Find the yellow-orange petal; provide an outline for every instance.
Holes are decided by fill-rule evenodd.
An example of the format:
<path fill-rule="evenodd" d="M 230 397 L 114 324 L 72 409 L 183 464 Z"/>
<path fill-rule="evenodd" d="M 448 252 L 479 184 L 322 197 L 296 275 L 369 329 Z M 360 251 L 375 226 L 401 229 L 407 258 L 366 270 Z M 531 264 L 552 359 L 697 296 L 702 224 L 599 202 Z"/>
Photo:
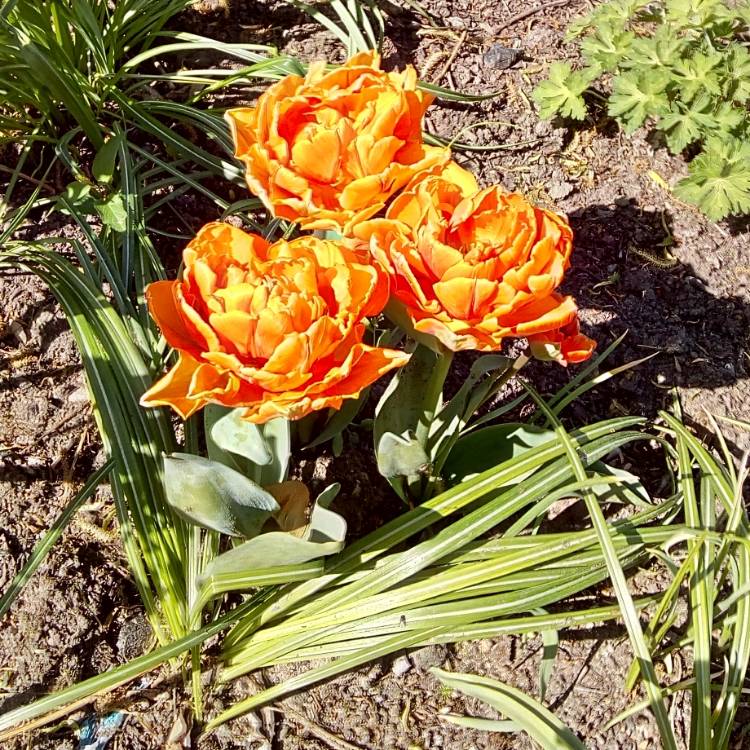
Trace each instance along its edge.
<path fill-rule="evenodd" d="M 341 149 L 341 143 L 337 133 L 332 130 L 319 129 L 308 135 L 299 135 L 292 147 L 292 164 L 305 177 L 325 183 L 332 183 L 338 174 Z"/>
<path fill-rule="evenodd" d="M 340 197 L 340 204 L 346 210 L 357 210 L 369 204 L 380 200 L 383 193 L 383 183 L 380 175 L 370 175 L 350 182 L 342 191 Z"/>
<path fill-rule="evenodd" d="M 409 360 L 409 355 L 397 350 L 383 349 L 357 344 L 351 349 L 346 363 L 342 364 L 341 373 L 346 373 L 332 383 L 328 380 L 314 384 L 305 390 L 275 394 L 266 394 L 262 400 L 251 404 L 242 404 L 247 407 L 242 417 L 254 423 L 263 423 L 277 417 L 297 420 L 312 412 L 327 408 L 339 409 L 345 399 L 358 397 L 363 389 L 371 384 L 381 376 L 392 369 L 403 366 Z"/>
<path fill-rule="evenodd" d="M 470 319 L 475 283 L 475 279 L 458 277 L 434 284 L 433 289 L 437 298 L 450 317 L 465 320 Z"/>
<path fill-rule="evenodd" d="M 357 398 L 362 390 L 373 383 L 390 370 L 401 367 L 408 362 L 410 355 L 402 351 L 369 346 L 364 344 L 357 344 L 353 349 L 351 357 L 352 363 L 348 375 L 335 383 L 331 383 L 324 391 L 325 397 Z"/>
<path fill-rule="evenodd" d="M 414 327 L 417 332 L 435 337 L 439 341 L 448 349 L 455 352 L 472 350 L 487 351 L 492 351 L 500 348 L 500 344 L 495 342 L 491 337 L 487 337 L 483 340 L 476 335 L 477 331 L 466 330 L 459 333 L 455 332 L 445 323 L 435 318 L 425 317 L 414 322 Z"/>
<path fill-rule="evenodd" d="M 176 365 L 147 391 L 141 396 L 140 403 L 144 407 L 169 406 L 177 412 L 182 419 L 186 419 L 204 405 L 200 400 L 189 398 L 190 386 L 197 369 L 203 366 L 199 361 L 181 351 Z"/>

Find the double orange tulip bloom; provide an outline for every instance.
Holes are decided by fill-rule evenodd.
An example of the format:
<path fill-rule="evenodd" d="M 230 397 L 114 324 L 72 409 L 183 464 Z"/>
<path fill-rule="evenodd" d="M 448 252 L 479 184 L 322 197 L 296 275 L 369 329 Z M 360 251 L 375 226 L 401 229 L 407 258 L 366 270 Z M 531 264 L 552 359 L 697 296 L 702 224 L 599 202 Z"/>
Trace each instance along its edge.
<path fill-rule="evenodd" d="M 238 157 L 246 164 L 248 184 L 274 215 L 299 223 L 305 229 L 336 229 L 344 238 L 328 241 L 310 235 L 271 244 L 222 222 L 206 225 L 185 250 L 183 280 L 156 282 L 147 289 L 150 310 L 169 344 L 178 351 L 178 363 L 142 397 L 144 406 L 169 405 L 185 418 L 209 402 L 244 408 L 243 418 L 260 423 L 278 416 L 296 420 L 315 410 L 339 407 L 385 373 L 409 360 L 404 352 L 364 344 L 365 318 L 387 310 L 401 325 L 439 340 L 448 350 L 499 350 L 505 337 L 525 337 L 563 363 L 588 359 L 595 343 L 579 333 L 575 302 L 556 291 L 568 266 L 573 234 L 564 218 L 531 205 L 521 196 L 493 187 L 481 191 L 472 175 L 451 161 L 449 150 L 423 144 L 420 120 L 432 98 L 416 89 L 416 74 L 410 66 L 402 73 L 382 72 L 377 54 L 366 52 L 331 73 L 320 63 L 312 65 L 305 79 L 291 75 L 270 87 L 253 107 L 228 112 Z M 374 218 L 387 205 L 384 218 Z"/>

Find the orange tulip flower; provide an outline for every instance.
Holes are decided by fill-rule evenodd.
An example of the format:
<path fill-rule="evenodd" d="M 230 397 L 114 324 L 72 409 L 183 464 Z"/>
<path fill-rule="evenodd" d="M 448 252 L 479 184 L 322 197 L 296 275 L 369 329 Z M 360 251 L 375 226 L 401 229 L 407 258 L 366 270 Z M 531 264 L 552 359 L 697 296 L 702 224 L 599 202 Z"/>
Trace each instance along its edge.
<path fill-rule="evenodd" d="M 449 150 L 423 145 L 420 121 L 433 96 L 417 90 L 417 74 L 410 65 L 402 72 L 385 72 L 380 69 L 379 54 L 368 52 L 355 55 L 343 66 L 328 72 L 324 62 L 313 63 L 305 77 L 290 75 L 271 86 L 260 96 L 255 107 L 229 110 L 226 116 L 231 128 L 237 156 L 246 165 L 246 179 L 251 190 L 260 197 L 275 216 L 298 222 L 306 229 L 344 229 L 377 213 L 394 193 L 400 189 L 419 171 L 449 159 Z"/>
<path fill-rule="evenodd" d="M 169 344 L 179 352 L 178 363 L 141 398 L 144 406 L 169 405 L 185 419 L 209 402 L 244 408 L 243 418 L 260 424 L 278 416 L 296 420 L 317 409 L 340 408 L 344 399 L 354 398 L 384 373 L 405 363 L 409 357 L 402 352 L 363 344 L 364 317 L 380 313 L 387 299 L 387 280 L 366 255 L 357 252 L 350 241 L 334 242 L 309 236 L 273 243 L 223 223 L 207 224 L 183 252 L 184 270 L 182 281 L 160 281 L 149 285 L 146 294 L 150 310 Z"/>
<path fill-rule="evenodd" d="M 443 168 L 436 168 L 418 176 L 391 203 L 384 219 L 372 219 L 353 227 L 354 236 L 369 243 L 373 257 L 390 270 L 392 298 L 388 311 L 396 320 L 412 326 L 416 332 L 435 336 L 448 350 L 499 350 L 505 337 L 521 337 L 559 347 L 559 361 L 581 361 L 589 357 L 596 344 L 578 332 L 577 309 L 574 300 L 555 291 L 562 281 L 572 248 L 572 231 L 564 218 L 534 206 L 518 194 L 508 193 L 496 186 L 480 191 L 473 176 L 452 162 Z"/>

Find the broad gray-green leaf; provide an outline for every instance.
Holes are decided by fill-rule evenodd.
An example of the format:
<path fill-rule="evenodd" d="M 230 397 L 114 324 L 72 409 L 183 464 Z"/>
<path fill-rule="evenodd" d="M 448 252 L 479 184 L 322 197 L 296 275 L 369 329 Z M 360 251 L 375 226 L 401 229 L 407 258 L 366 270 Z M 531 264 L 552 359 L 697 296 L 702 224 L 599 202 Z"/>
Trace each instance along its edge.
<path fill-rule="evenodd" d="M 267 447 L 272 457 L 270 463 L 262 466 L 259 473 L 258 482 L 263 485 L 284 481 L 286 477 L 291 454 L 291 435 L 289 421 L 283 418 L 276 418 L 262 425 L 263 436 Z"/>
<path fill-rule="evenodd" d="M 243 408 L 232 409 L 212 404 L 206 407 L 204 415 L 208 454 L 211 459 L 222 463 L 250 477 L 259 484 L 264 486 L 285 481 L 291 451 L 289 422 L 281 418 L 272 420 L 263 425 L 257 425 L 241 418 Z"/>
<path fill-rule="evenodd" d="M 433 370 L 437 364 L 439 355 L 425 346 L 418 345 L 408 363 L 397 371 L 376 406 L 374 425 L 374 445 L 378 447 L 383 436 L 388 433 L 403 437 L 416 432 L 425 413 L 425 407 L 436 406 L 424 403 L 428 395 Z"/>
<path fill-rule="evenodd" d="M 529 450 L 554 438 L 554 431 L 517 423 L 509 423 L 486 427 L 469 433 L 458 440 L 446 460 L 443 471 L 443 477 L 451 486 L 472 478 L 482 472 L 511 458 L 519 456 Z M 514 483 L 522 481 L 525 475 L 516 479 Z"/>
<path fill-rule="evenodd" d="M 317 498 L 314 506 L 306 539 L 315 543 L 327 543 L 338 540 L 343 544 L 346 535 L 347 527 L 346 520 L 339 514 L 330 510 L 329 506 L 340 490 L 340 483 L 334 483 L 326 488 Z"/>
<path fill-rule="evenodd" d="M 302 537 L 282 531 L 263 533 L 213 559 L 206 568 L 202 577 L 206 580 L 213 577 L 247 573 L 254 570 L 300 564 L 317 558 L 334 554 L 343 549 L 347 528 L 344 518 L 323 506 L 331 501 L 339 489 L 339 485 L 331 485 L 318 498 L 312 511 L 308 527 Z"/>
<path fill-rule="evenodd" d="M 189 454 L 176 453 L 164 458 L 164 479 L 167 501 L 183 517 L 190 522 L 232 536 L 249 538 L 258 534 L 264 523 L 280 507 L 273 497 L 261 487 L 238 472 L 222 464 L 202 457 Z"/>
<path fill-rule="evenodd" d="M 244 408 L 236 408 L 228 411 L 213 422 L 210 429 L 210 440 L 223 451 L 230 452 L 245 457 L 257 465 L 263 466 L 270 463 L 273 458 L 260 426 L 241 418 Z"/>
<path fill-rule="evenodd" d="M 420 444 L 413 438 L 400 436 L 387 431 L 380 439 L 376 449 L 378 469 L 383 476 L 389 479 L 395 477 L 416 475 L 425 470 L 429 465 L 429 458 Z"/>

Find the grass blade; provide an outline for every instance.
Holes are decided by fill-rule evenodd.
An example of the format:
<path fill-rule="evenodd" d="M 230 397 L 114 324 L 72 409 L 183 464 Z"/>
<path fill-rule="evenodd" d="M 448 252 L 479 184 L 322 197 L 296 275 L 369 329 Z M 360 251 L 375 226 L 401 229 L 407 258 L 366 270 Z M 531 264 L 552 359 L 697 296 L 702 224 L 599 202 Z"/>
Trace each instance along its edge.
<path fill-rule="evenodd" d="M 487 703 L 515 723 L 545 750 L 585 750 L 583 743 L 575 736 L 573 732 L 540 703 L 513 687 L 489 678 L 474 675 L 447 672 L 433 667 L 431 670 L 443 684 L 453 689 Z"/>
<path fill-rule="evenodd" d="M 635 655 L 639 663 L 650 705 L 658 726 L 663 745 L 666 750 L 677 750 L 677 745 L 656 673 L 633 601 L 621 566 L 603 513 L 594 494 L 587 491 L 584 496 L 588 512 L 599 538 L 615 592 L 617 596 Z M 554 427 L 563 444 L 577 479 L 582 482 L 586 477 L 586 471 L 574 444 L 557 417 L 531 386 L 525 383 L 523 385 Z"/>

